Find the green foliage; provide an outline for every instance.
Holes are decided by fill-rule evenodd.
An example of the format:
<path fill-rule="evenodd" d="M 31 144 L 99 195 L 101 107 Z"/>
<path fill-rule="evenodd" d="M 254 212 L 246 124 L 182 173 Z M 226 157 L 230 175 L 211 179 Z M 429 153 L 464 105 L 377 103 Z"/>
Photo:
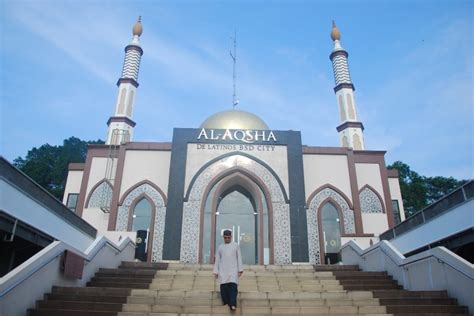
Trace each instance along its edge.
<path fill-rule="evenodd" d="M 25 173 L 61 201 L 63 195 L 67 176 L 69 163 L 80 163 L 85 162 L 88 144 L 103 144 L 104 142 L 100 140 L 94 141 L 84 141 L 74 137 L 70 137 L 69 139 L 65 139 L 62 146 L 52 146 L 46 143 L 40 147 L 29 150 L 25 158 L 18 157 L 13 162 L 14 165 Z"/>
<path fill-rule="evenodd" d="M 394 169 L 398 170 L 400 187 L 402 195 L 405 212 L 407 217 L 413 214 L 439 199 L 452 191 L 466 182 L 468 180 L 457 180 L 452 177 L 443 177 L 439 176 L 435 177 L 429 177 L 421 176 L 416 172 L 411 170 L 408 165 L 400 161 L 396 161 L 391 165 L 387 166 L 388 169 Z"/>

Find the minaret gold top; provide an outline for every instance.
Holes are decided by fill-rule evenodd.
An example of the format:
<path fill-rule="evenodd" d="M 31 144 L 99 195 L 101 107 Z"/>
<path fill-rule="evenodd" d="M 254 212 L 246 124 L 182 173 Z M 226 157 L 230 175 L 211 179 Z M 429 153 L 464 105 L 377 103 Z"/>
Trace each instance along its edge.
<path fill-rule="evenodd" d="M 133 35 L 136 36 L 140 37 L 142 34 L 143 30 L 141 22 L 141 16 L 139 16 L 137 22 L 134 24 L 133 29 Z"/>
<path fill-rule="evenodd" d="M 340 40 L 341 35 L 340 32 L 337 27 L 335 21 L 332 21 L 332 23 L 333 27 L 332 25 L 331 37 L 333 41 Z"/>

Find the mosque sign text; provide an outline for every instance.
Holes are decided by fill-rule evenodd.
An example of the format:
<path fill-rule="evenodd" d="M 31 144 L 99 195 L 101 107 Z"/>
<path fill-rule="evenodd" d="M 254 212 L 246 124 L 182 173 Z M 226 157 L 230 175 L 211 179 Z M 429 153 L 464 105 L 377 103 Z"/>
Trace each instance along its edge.
<path fill-rule="evenodd" d="M 240 141 L 250 144 L 256 142 L 276 142 L 277 140 L 273 132 L 274 131 L 258 130 L 233 130 L 227 129 L 223 132 L 220 130 L 208 129 L 202 128 L 197 138 L 199 140 L 203 139 L 206 140 L 219 140 Z"/>
<path fill-rule="evenodd" d="M 222 151 L 220 150 L 235 151 L 275 151 L 275 145 L 264 145 L 242 144 L 196 144 L 198 150 L 217 150 Z"/>

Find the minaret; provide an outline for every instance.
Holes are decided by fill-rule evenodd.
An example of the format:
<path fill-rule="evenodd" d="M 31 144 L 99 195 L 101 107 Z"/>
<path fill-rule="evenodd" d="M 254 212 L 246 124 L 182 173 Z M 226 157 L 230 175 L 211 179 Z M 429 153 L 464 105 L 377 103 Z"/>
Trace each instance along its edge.
<path fill-rule="evenodd" d="M 339 133 L 341 146 L 353 148 L 355 150 L 364 150 L 365 148 L 363 134 L 364 127 L 362 123 L 358 121 L 356 106 L 354 95 L 354 86 L 351 81 L 347 59 L 349 54 L 340 46 L 340 33 L 334 21 L 331 33 L 331 37 L 334 42 L 334 47 L 332 52 L 330 55 L 330 60 L 332 61 L 335 83 L 334 91 L 337 99 L 341 123 L 336 129 Z"/>
<path fill-rule="evenodd" d="M 108 131 L 106 144 L 119 145 L 132 140 L 133 132 L 133 128 L 136 124 L 132 119 L 133 110 L 136 91 L 139 85 L 137 81 L 139 72 L 140 62 L 143 51 L 140 45 L 139 40 L 143 30 L 141 22 L 141 17 L 139 17 L 132 30 L 133 36 L 132 41 L 125 48 L 125 58 L 121 76 L 117 83 L 118 89 L 118 95 L 116 103 L 114 115 L 110 117 L 107 123 L 108 127 Z"/>

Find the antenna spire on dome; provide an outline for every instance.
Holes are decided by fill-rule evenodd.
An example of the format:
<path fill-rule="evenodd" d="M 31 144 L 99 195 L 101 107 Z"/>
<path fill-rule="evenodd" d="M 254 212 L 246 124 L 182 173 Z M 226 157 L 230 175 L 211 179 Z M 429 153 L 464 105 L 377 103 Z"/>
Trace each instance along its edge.
<path fill-rule="evenodd" d="M 142 35 L 143 29 L 141 22 L 141 16 L 139 16 L 137 21 L 134 25 L 132 31 L 133 35 L 136 36 L 140 37 Z"/>
<path fill-rule="evenodd" d="M 339 41 L 341 37 L 340 31 L 339 30 L 336 25 L 335 21 L 333 19 L 332 24 L 332 26 L 331 37 L 333 41 Z"/>
<path fill-rule="evenodd" d="M 233 61 L 233 110 L 239 103 L 239 101 L 236 96 L 236 64 L 237 60 L 236 45 L 236 31 L 234 31 L 234 36 L 232 37 L 231 35 L 231 39 L 233 39 L 233 51 L 234 52 L 230 51 L 230 55 Z"/>

